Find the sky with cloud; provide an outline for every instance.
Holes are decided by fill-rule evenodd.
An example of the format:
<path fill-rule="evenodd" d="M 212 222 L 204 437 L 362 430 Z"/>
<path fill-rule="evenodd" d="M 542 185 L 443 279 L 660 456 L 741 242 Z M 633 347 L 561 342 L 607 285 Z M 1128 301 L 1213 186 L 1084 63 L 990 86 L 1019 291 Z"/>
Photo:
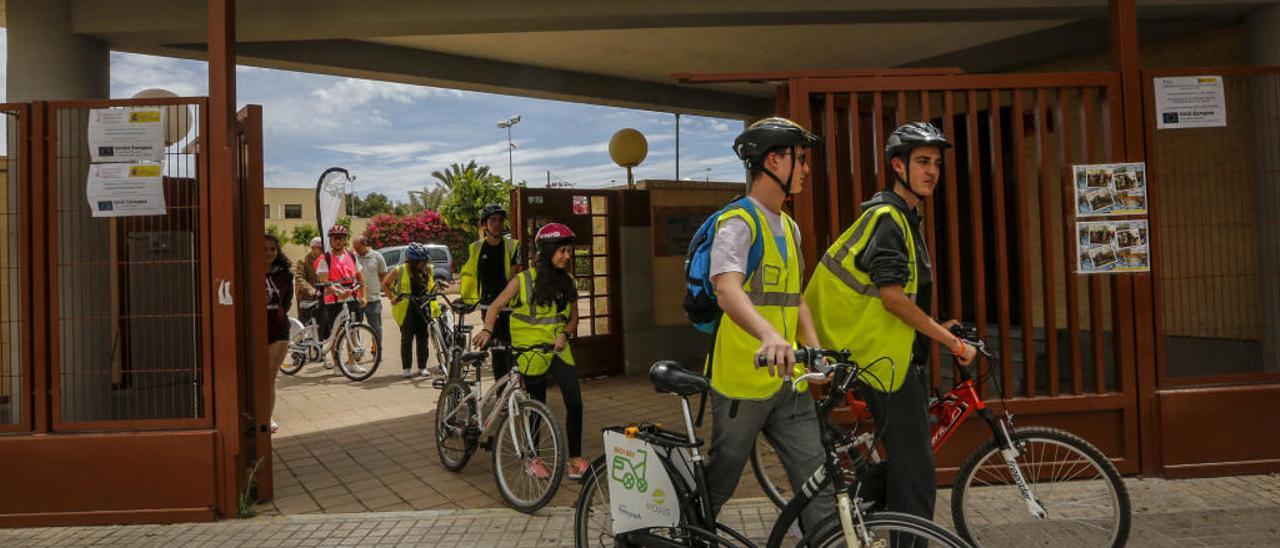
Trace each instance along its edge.
<path fill-rule="evenodd" d="M 240 66 L 237 72 L 238 103 L 263 105 L 267 187 L 312 187 L 320 173 L 330 166 L 344 166 L 357 176 L 356 191 L 361 194 L 377 191 L 403 201 L 407 192 L 433 184 L 430 172 L 474 160 L 505 176 L 508 172 L 507 133 L 495 123 L 518 113 L 523 120 L 513 128 L 515 180 L 542 187 L 550 170 L 552 181 L 568 181 L 579 187 L 599 187 L 626 181 L 625 170 L 612 163 L 607 150 L 609 137 L 620 128 L 632 127 L 647 135 L 649 156 L 635 171 L 636 178 L 675 178 L 675 118 L 672 114 L 275 70 Z M 744 173 L 729 147 L 742 126 L 740 121 L 682 115 L 680 126 L 680 177 L 742 182 Z M 111 96 L 124 99 L 146 88 L 163 88 L 185 96 L 207 94 L 207 70 L 204 62 L 113 52 L 111 56 Z M 6 39 L 0 39 L 0 78 L 5 77 Z"/>

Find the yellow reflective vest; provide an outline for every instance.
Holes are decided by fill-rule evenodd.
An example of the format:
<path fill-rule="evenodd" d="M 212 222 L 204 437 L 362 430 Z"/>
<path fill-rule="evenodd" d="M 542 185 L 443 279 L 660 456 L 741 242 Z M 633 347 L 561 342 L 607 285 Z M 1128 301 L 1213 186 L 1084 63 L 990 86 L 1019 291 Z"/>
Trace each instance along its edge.
<path fill-rule="evenodd" d="M 533 306 L 533 289 L 537 274 L 535 267 L 518 274 L 519 291 L 509 304 L 511 310 L 510 327 L 513 347 L 527 347 L 544 344 L 553 344 L 558 336 L 566 330 L 571 310 L 567 307 L 563 312 L 559 312 L 554 304 Z M 523 375 L 534 376 L 545 374 L 550 366 L 552 356 L 548 352 L 530 351 L 516 357 L 518 369 Z M 576 365 L 569 346 L 567 343 L 565 348 L 556 355 L 569 365 Z M 570 302 L 568 307 L 576 306 L 577 302 Z"/>
<path fill-rule="evenodd" d="M 460 297 L 464 303 L 471 305 L 477 304 L 480 300 L 481 290 L 478 279 L 478 263 L 481 250 L 485 242 L 484 237 L 469 246 L 469 255 L 460 272 Z M 509 280 L 511 276 L 511 268 L 516 259 L 518 248 L 518 242 L 507 236 L 502 237 L 506 259 L 504 263 L 504 279 Z"/>
<path fill-rule="evenodd" d="M 387 291 L 389 295 L 394 295 L 398 300 L 392 307 L 393 318 L 398 325 L 403 325 L 410 306 L 411 288 L 411 277 L 408 262 L 397 266 L 395 270 L 399 274 Z M 429 294 L 435 291 L 434 276 L 428 275 L 426 279 L 427 285 L 426 290 Z M 439 313 L 439 302 L 431 301 L 432 317 L 437 317 Z"/>
<path fill-rule="evenodd" d="M 753 238 L 763 238 L 764 253 L 758 267 L 745 277 L 743 288 L 757 312 L 763 317 L 785 338 L 795 344 L 801 300 L 803 261 L 796 239 L 798 228 L 789 216 L 781 214 L 786 231 L 784 236 L 787 261 L 783 258 L 769 224 L 760 220 L 758 211 L 754 215 L 744 207 L 734 207 L 723 212 L 717 220 L 717 230 L 729 219 L 740 218 L 747 222 Z M 771 398 L 783 385 L 784 379 L 770 375 L 768 368 L 757 368 L 754 360 L 762 342 L 725 313 L 716 332 L 713 354 L 709 363 L 712 390 L 728 398 L 757 400 Z M 804 374 L 804 366 L 797 363 L 792 376 Z"/>
<path fill-rule="evenodd" d="M 879 220 L 886 216 L 901 229 L 907 248 L 909 276 L 903 292 L 914 301 L 918 292 L 917 251 L 908 220 L 904 213 L 892 205 L 884 204 L 870 208 L 827 249 L 806 288 L 804 298 L 813 317 L 821 347 L 850 350 L 853 361 L 864 367 L 863 382 L 881 392 L 896 392 L 908 375 L 916 333 L 915 329 L 886 309 L 880 296 L 880 289 L 871 281 L 870 274 L 858 268 L 855 259 L 867 245 Z"/>

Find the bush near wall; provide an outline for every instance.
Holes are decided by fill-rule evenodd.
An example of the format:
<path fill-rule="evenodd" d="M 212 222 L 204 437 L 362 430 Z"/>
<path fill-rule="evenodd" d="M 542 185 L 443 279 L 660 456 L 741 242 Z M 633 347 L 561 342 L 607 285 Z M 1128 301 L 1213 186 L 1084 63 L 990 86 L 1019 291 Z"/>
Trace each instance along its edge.
<path fill-rule="evenodd" d="M 432 243 L 441 241 L 449 229 L 439 214 L 429 209 L 416 214 L 407 216 L 397 216 L 389 214 L 381 214 L 374 217 L 363 235 L 369 238 L 370 245 L 376 249 L 399 245 L 406 245 L 411 242 Z"/>

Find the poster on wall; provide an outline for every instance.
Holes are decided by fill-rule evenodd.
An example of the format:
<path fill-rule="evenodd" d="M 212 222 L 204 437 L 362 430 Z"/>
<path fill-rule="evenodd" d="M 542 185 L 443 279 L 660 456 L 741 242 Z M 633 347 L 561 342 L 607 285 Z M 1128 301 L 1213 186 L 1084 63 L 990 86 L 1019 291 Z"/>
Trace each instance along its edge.
<path fill-rule="evenodd" d="M 1154 78 L 1153 85 L 1156 104 L 1157 128 L 1162 129 L 1225 127 L 1227 123 L 1223 80 L 1221 76 L 1207 75 L 1205 76 L 1168 77 Z"/>
<path fill-rule="evenodd" d="M 89 115 L 87 137 L 92 162 L 164 161 L 164 127 L 165 113 L 163 107 L 147 107 L 145 108 L 114 108 L 92 109 Z"/>
<path fill-rule="evenodd" d="M 166 207 L 163 189 L 162 165 L 156 164 L 138 164 L 111 163 L 89 165 L 86 195 L 93 217 L 118 217 L 160 215 L 166 215 Z"/>
<path fill-rule="evenodd" d="M 1090 164 L 1073 166 L 1073 172 L 1076 202 L 1076 217 L 1124 215 L 1143 215 L 1147 213 L 1147 185 L 1145 163 L 1121 163 L 1119 164 Z"/>
<path fill-rule="evenodd" d="M 707 218 L 719 209 L 714 206 L 660 206 L 653 209 L 652 223 L 654 234 L 654 255 L 658 257 L 681 256 L 685 255 L 696 231 Z"/>
<path fill-rule="evenodd" d="M 1077 272 L 1081 274 L 1133 272 L 1150 272 L 1150 256 L 1148 242 L 1148 225 L 1146 220 L 1128 221 L 1083 222 L 1077 223 L 1078 260 Z"/>

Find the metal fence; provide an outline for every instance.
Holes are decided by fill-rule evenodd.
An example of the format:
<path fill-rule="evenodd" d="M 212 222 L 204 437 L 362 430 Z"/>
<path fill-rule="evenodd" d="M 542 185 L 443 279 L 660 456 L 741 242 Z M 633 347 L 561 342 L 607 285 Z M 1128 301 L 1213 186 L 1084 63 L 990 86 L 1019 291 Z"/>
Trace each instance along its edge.
<path fill-rule="evenodd" d="M 198 99 L 60 102 L 49 104 L 47 154 L 50 181 L 48 250 L 36 256 L 46 259 L 53 276 L 50 294 L 53 415 L 54 430 L 206 427 L 210 425 L 209 350 L 205 339 L 209 304 L 201 298 L 206 253 L 201 235 L 208 230 L 208 221 L 200 215 L 207 175 L 200 149 L 205 101 Z M 123 217 L 94 217 L 86 195 L 86 178 L 91 165 L 86 133 L 91 109 L 127 107 L 166 107 L 166 145 L 163 164 L 164 215 Z"/>
<path fill-rule="evenodd" d="M 29 152 L 27 143 L 30 108 L 25 105 L 0 105 L 0 119 L 3 123 L 3 134 L 0 138 L 0 204 L 0 431 L 24 431 L 31 427 L 27 397 L 31 381 L 30 368 L 30 355 L 27 342 L 30 334 L 24 327 L 28 304 L 24 296 L 28 294 L 26 279 L 30 274 L 23 260 L 25 255 L 27 231 L 23 229 L 23 222 L 28 216 L 26 185 L 29 170 L 26 158 Z"/>
<path fill-rule="evenodd" d="M 997 372 L 1006 398 L 1112 393 L 1126 391 L 1125 375 L 1120 374 L 1114 275 L 1078 276 L 1075 245 L 1071 164 L 1114 161 L 1119 143 L 1118 78 L 1112 73 L 1082 73 L 1066 75 L 1010 75 L 801 79 L 793 84 L 792 106 L 808 102 L 811 124 L 827 138 L 813 163 L 813 197 L 796 206 L 800 222 L 811 224 L 819 253 L 855 220 L 861 203 L 892 180 L 883 152 L 885 139 L 898 124 L 924 119 L 943 129 L 956 146 L 946 152 L 943 182 L 925 205 L 923 226 L 933 261 L 932 313 L 940 319 L 958 318 L 976 325 L 1002 358 Z M 952 381 L 951 359 L 932 345 L 932 384 L 939 387 Z"/>

